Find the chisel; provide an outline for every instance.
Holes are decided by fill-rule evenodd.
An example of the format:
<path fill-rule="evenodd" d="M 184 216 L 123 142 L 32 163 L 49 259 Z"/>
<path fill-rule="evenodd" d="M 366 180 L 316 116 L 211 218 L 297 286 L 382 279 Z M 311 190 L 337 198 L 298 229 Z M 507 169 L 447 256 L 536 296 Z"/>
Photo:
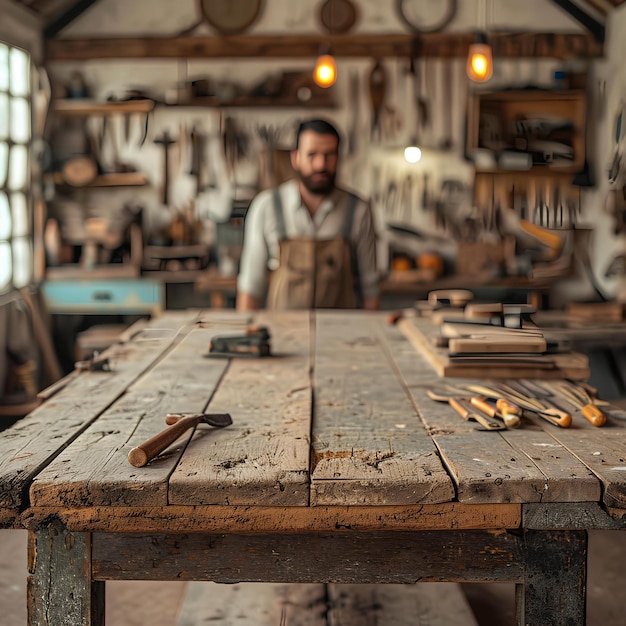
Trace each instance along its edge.
<path fill-rule="evenodd" d="M 501 398 L 494 403 L 489 402 L 485 397 L 473 397 L 469 400 L 474 407 L 482 411 L 491 417 L 498 417 L 502 419 L 507 428 L 518 428 L 521 424 L 520 416 L 522 412 L 520 408 Z"/>

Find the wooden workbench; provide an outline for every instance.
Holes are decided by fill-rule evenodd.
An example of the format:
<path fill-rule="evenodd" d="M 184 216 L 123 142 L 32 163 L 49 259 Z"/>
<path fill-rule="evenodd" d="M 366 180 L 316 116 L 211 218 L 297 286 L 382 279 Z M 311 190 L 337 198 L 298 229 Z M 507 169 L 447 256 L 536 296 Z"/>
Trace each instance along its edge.
<path fill-rule="evenodd" d="M 626 522 L 626 421 L 622 412 L 613 412 L 606 427 L 596 429 L 575 414 L 573 428 L 565 429 L 528 419 L 520 430 L 480 432 L 445 405 L 425 398 L 425 389 L 441 379 L 396 327 L 386 325 L 383 314 L 327 312 L 258 313 L 252 321 L 269 326 L 275 357 L 263 359 L 206 359 L 208 341 L 214 334 L 243 331 L 250 318 L 233 312 L 189 312 L 163 314 L 126 343 L 109 349 L 111 372 L 84 372 L 0 438 L 0 525 L 29 528 L 29 625 L 103 624 L 105 580 L 125 579 L 365 583 L 405 583 L 437 581 L 493 581 L 517 583 L 518 625 L 584 624 L 587 529 L 624 527 Z M 234 424 L 221 430 L 201 425 L 144 468 L 128 464 L 128 451 L 164 428 L 166 413 L 207 411 L 231 413 Z"/>

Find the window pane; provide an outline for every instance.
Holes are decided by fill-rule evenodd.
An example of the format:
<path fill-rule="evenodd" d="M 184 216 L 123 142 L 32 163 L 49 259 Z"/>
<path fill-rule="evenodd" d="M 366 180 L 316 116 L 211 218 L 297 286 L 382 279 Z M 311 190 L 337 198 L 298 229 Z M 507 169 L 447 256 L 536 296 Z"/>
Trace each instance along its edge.
<path fill-rule="evenodd" d="M 23 51 L 13 47 L 10 51 L 10 90 L 13 95 L 23 96 L 28 95 L 29 91 L 30 72 L 29 69 L 29 56 Z"/>
<path fill-rule="evenodd" d="M 4 192 L 0 192 L 0 240 L 8 240 L 11 234 L 12 222 L 9 204 L 7 196 Z"/>
<path fill-rule="evenodd" d="M 8 59 L 8 47 L 4 44 L 0 43 L 0 90 L 8 90 L 9 85 L 8 66 L 9 68 Z"/>
<path fill-rule="evenodd" d="M 26 186 L 28 169 L 27 152 L 27 148 L 24 146 L 13 146 L 10 151 L 9 179 L 8 184 L 9 189 L 14 190 L 23 190 Z"/>
<path fill-rule="evenodd" d="M 27 100 L 23 98 L 11 98 L 10 131 L 10 135 L 12 140 L 17 143 L 25 143 L 29 141 L 30 137 L 30 117 L 29 104 Z"/>
<path fill-rule="evenodd" d="M 30 235 L 28 208 L 25 194 L 21 193 L 15 193 L 11 195 L 10 201 L 12 212 L 12 220 L 13 224 L 12 235 L 15 237 Z"/>
<path fill-rule="evenodd" d="M 9 243 L 0 243 L 0 290 L 4 290 L 10 282 L 12 273 L 12 262 L 11 247 Z"/>
<path fill-rule="evenodd" d="M 16 288 L 21 288 L 25 286 L 30 282 L 32 270 L 32 264 L 31 260 L 32 256 L 30 240 L 26 238 L 13 239 L 13 256 L 14 262 L 13 283 Z"/>
<path fill-rule="evenodd" d="M 9 129 L 9 96 L 5 93 L 0 93 L 0 140 L 4 140 L 8 137 Z"/>
<path fill-rule="evenodd" d="M 0 142 L 0 187 L 5 186 L 8 164 L 8 144 Z"/>

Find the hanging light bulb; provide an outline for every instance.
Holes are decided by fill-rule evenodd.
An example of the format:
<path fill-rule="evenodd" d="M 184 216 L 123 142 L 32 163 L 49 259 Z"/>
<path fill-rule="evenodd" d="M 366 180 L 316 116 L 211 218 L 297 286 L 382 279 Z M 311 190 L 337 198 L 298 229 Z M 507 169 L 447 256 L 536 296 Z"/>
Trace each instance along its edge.
<path fill-rule="evenodd" d="M 487 82 L 493 76 L 493 59 L 491 46 L 487 43 L 487 39 L 485 33 L 479 33 L 474 43 L 470 45 L 467 61 L 467 75 L 473 82 Z"/>
<path fill-rule="evenodd" d="M 331 86 L 335 83 L 337 76 L 336 62 L 330 51 L 330 47 L 325 47 L 320 53 L 317 59 L 313 74 L 314 83 L 323 88 L 327 88 Z"/>
<path fill-rule="evenodd" d="M 417 163 L 421 160 L 422 156 L 422 150 L 418 147 L 416 138 L 413 138 L 410 144 L 405 148 L 404 153 L 404 157 L 406 162 L 413 164 Z"/>

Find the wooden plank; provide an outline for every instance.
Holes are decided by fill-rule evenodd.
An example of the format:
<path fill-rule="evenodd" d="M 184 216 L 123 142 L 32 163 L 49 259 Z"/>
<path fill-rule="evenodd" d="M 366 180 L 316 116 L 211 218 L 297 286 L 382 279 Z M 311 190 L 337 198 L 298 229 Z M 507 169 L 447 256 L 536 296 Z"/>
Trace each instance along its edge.
<path fill-rule="evenodd" d="M 24 527 L 34 529 L 54 515 L 65 524 L 70 531 L 90 530 L 102 532 L 201 532 L 224 533 L 356 531 L 391 530 L 422 531 L 426 530 L 515 529 L 521 526 L 521 508 L 519 504 L 464 505 L 454 501 L 433 505 L 341 507 L 305 507 L 211 506 L 123 507 L 118 506 L 79 508 L 37 507 L 28 509 L 20 518 Z"/>
<path fill-rule="evenodd" d="M 318 34 L 209 37 L 171 37 L 79 38 L 46 40 L 45 58 L 49 61 L 70 61 L 104 58 L 270 58 L 315 58 L 319 53 L 320 45 L 327 43 L 327 37 Z M 497 57 L 549 57 L 562 59 L 603 57 L 603 46 L 587 33 L 510 33 L 490 33 L 489 40 Z M 413 50 L 414 35 L 404 33 L 386 34 L 360 33 L 343 35 L 333 40 L 333 53 L 339 57 L 408 57 Z M 426 57 L 465 58 L 470 45 L 475 39 L 475 33 L 421 33 L 420 38 L 420 49 Z"/>
<path fill-rule="evenodd" d="M 306 312 L 277 312 L 272 314 L 260 313 L 255 316 L 255 324 L 268 326 L 273 357 L 254 359 L 233 359 L 209 406 L 211 412 L 232 414 L 233 426 L 212 434 L 210 455 L 205 445 L 192 441 L 169 481 L 169 504 L 238 504 L 306 506 L 309 501 L 309 444 L 311 424 L 310 340 L 310 314 Z"/>
<path fill-rule="evenodd" d="M 386 504 L 431 503 L 451 500 L 454 496 L 453 486 L 417 413 L 391 365 L 380 330 L 381 318 L 366 314 L 361 315 L 324 312 L 316 312 L 314 384 L 315 388 L 315 413 L 312 448 L 311 505 L 347 504 Z"/>
<path fill-rule="evenodd" d="M 584 424 L 575 429 L 554 429 L 552 436 L 591 470 L 602 483 L 602 501 L 607 508 L 626 509 L 626 429 L 608 421 L 606 426 L 599 428 Z"/>
<path fill-rule="evenodd" d="M 438 328 L 421 318 L 405 318 L 398 321 L 398 326 L 418 351 L 422 352 L 441 377 L 513 378 L 541 378 L 545 379 L 568 378 L 575 380 L 587 380 L 590 374 L 588 361 L 585 355 L 573 352 L 541 356 L 535 355 L 525 361 L 518 357 L 513 357 L 507 361 L 503 357 L 499 363 L 490 357 L 481 361 L 469 359 L 450 357 L 446 349 L 435 347 L 434 341 L 439 332 Z"/>
<path fill-rule="evenodd" d="M 188 328 L 188 324 L 194 320 L 195 314 L 186 313 L 166 316 L 153 321 L 151 332 L 143 331 L 132 344 L 112 346 L 107 352 L 111 366 L 112 372 L 82 372 L 61 391 L 6 431 L 0 439 L 0 506 L 16 510 L 26 504 L 28 488 L 34 476 L 38 473 L 94 422 L 102 412 L 123 394 L 129 385 L 153 365 Z"/>
<path fill-rule="evenodd" d="M 187 585 L 184 601 L 177 624 L 181 626 L 216 623 L 237 626 L 327 626 L 326 614 L 328 610 L 325 584 L 291 584 L 245 583 L 230 585 L 223 585 L 207 582 L 192 582 Z"/>
<path fill-rule="evenodd" d="M 460 585 L 448 583 L 429 583 L 412 585 L 376 585 L 372 584 L 350 585 L 328 584 L 329 606 L 328 610 L 329 624 L 340 624 L 344 626 L 361 626 L 369 623 L 378 626 L 479 626 Z"/>
<path fill-rule="evenodd" d="M 104 626 L 105 592 L 105 583 L 91 580 L 91 554 L 90 535 L 86 533 L 70 533 L 55 521 L 29 534 L 28 551 L 29 574 L 27 584 L 28 622 L 30 626 L 54 626 L 58 624 L 72 624 L 88 626 Z"/>
<path fill-rule="evenodd" d="M 36 506 L 52 506 L 56 504 L 67 506 L 119 505 L 123 506 L 166 505 L 168 478 L 193 434 L 191 430 L 144 468 L 130 466 L 127 456 L 130 450 L 167 427 L 165 420 L 167 413 L 192 413 L 203 412 L 228 365 L 228 360 L 205 359 L 210 339 L 216 330 L 194 329 L 144 377 L 128 388 L 127 393 L 106 412 L 37 476 L 31 487 L 31 503 Z M 214 435 L 216 431 L 207 426 L 199 426 L 193 445 L 201 448 L 203 455 L 210 457 L 211 451 L 217 444 Z"/>
<path fill-rule="evenodd" d="M 508 502 L 540 502 L 546 487 L 546 477 L 527 456 L 509 446 L 486 446 L 484 434 L 469 434 L 435 436 L 434 440 L 438 447 L 443 461 L 452 475 L 457 486 L 457 499 L 463 503 Z"/>
<path fill-rule="evenodd" d="M 573 455 L 569 450 L 551 437 L 549 433 L 530 427 L 524 421 L 521 429 L 514 431 L 507 431 L 504 437 L 513 448 L 525 454 L 537 467 L 545 477 L 545 482 L 541 496 L 541 502 L 597 502 L 601 499 L 602 487 L 598 478 Z M 546 430 L 554 431 L 558 429 L 547 425 Z"/>
<path fill-rule="evenodd" d="M 215 622 L 246 626 L 323 626 L 333 624 L 360 626 L 371 623 L 381 626 L 478 626 L 460 585 L 451 583 L 432 583 L 420 585 L 394 585 L 282 584 L 242 583 L 226 586 L 208 582 L 193 582 L 188 584 L 177 626 L 187 626 Z"/>
<path fill-rule="evenodd" d="M 251 534 L 152 534 L 94 533 L 92 537 L 93 577 L 97 580 L 121 579 L 130 580 L 209 580 L 226 583 L 247 582 L 275 582 L 400 583 L 458 581 L 522 582 L 524 575 L 522 538 L 517 534 L 504 532 L 476 531 L 373 532 L 365 533 L 333 531 L 329 533 L 295 534 L 273 533 Z"/>

